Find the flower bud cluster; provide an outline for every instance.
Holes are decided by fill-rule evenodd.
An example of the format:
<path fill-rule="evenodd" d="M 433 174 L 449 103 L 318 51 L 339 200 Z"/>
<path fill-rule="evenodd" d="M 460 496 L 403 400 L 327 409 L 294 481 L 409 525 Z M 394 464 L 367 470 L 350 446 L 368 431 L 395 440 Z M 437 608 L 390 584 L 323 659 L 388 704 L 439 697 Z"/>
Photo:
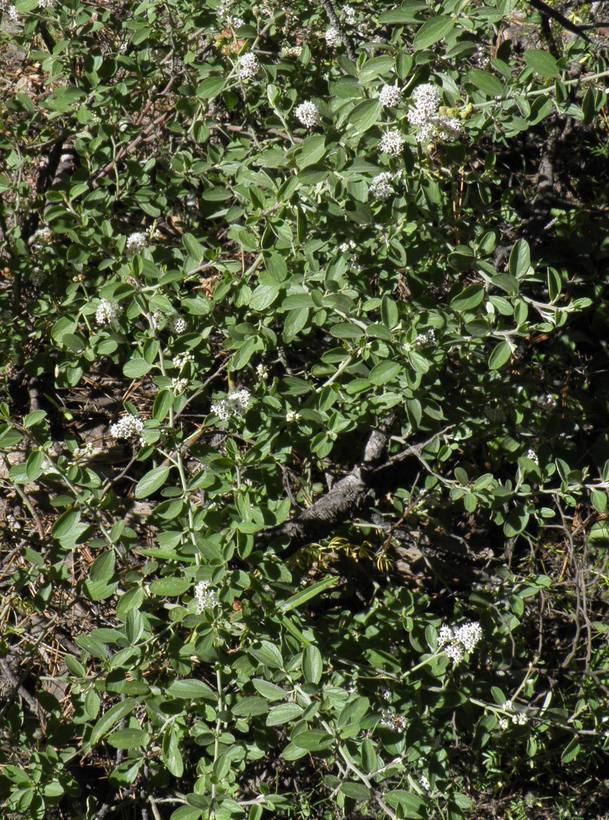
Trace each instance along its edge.
<path fill-rule="evenodd" d="M 135 232 L 130 234 L 126 242 L 126 252 L 128 256 L 133 256 L 143 251 L 148 245 L 148 238 L 146 234 L 142 232 Z"/>

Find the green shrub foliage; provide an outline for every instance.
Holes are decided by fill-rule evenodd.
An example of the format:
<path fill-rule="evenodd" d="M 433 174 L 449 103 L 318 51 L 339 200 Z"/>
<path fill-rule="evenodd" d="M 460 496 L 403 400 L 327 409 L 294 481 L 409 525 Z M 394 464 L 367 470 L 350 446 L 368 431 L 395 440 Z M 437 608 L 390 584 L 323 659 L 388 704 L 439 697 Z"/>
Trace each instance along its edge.
<path fill-rule="evenodd" d="M 498 0 L 323 3 L 36 0 L 2 1 L 0 118 L 0 346 L 3 381 L 0 409 L 0 578 L 2 582 L 0 792 L 8 818 L 331 818 L 600 817 L 607 808 L 607 481 L 607 135 L 604 45 L 592 8 Z"/>

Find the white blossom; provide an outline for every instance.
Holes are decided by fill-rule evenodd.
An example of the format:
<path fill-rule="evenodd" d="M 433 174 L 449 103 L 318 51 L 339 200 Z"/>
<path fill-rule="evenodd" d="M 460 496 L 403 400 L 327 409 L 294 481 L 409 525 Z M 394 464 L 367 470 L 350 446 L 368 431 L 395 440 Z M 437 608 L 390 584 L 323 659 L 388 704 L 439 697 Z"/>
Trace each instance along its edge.
<path fill-rule="evenodd" d="M 209 582 L 205 581 L 200 581 L 195 586 L 194 596 L 195 594 L 196 609 L 198 614 L 202 613 L 206 610 L 215 608 L 219 603 L 217 591 L 213 588 Z"/>
<path fill-rule="evenodd" d="M 38 4 L 39 8 L 51 8 L 54 4 L 55 0 L 38 0 Z"/>
<path fill-rule="evenodd" d="M 182 316 L 177 315 L 172 318 L 171 323 L 171 329 L 175 334 L 179 335 L 185 332 L 187 328 L 187 322 Z"/>
<path fill-rule="evenodd" d="M 302 52 L 302 46 L 295 45 L 293 46 L 283 46 L 280 52 L 280 57 L 290 57 L 297 58 L 301 56 Z"/>
<path fill-rule="evenodd" d="M 447 625 L 443 625 L 440 629 L 438 637 L 438 648 L 442 650 L 452 661 L 454 667 L 463 661 L 466 652 L 471 653 L 481 639 L 483 634 L 479 622 L 468 622 L 458 627 L 451 627 Z"/>
<path fill-rule="evenodd" d="M 14 23 L 18 22 L 19 18 L 19 14 L 15 5 L 8 5 L 4 3 L 0 5 L 0 9 L 4 10 L 9 19 Z"/>
<path fill-rule="evenodd" d="M 247 409 L 251 400 L 251 394 L 248 389 L 243 388 L 229 393 L 227 397 L 218 400 L 212 403 L 211 408 L 211 412 L 224 422 L 235 416 L 241 416 Z"/>
<path fill-rule="evenodd" d="M 245 412 L 251 401 L 251 394 L 248 389 L 243 388 L 239 390 L 232 392 L 228 395 L 228 400 L 234 405 L 237 412 L 241 413 Z"/>
<path fill-rule="evenodd" d="M 436 334 L 434 328 L 430 328 L 422 334 L 417 335 L 413 345 L 416 349 L 419 349 L 432 344 L 436 343 Z"/>
<path fill-rule="evenodd" d="M 402 151 L 404 143 L 404 138 L 400 131 L 396 129 L 392 129 L 385 132 L 382 137 L 379 146 L 381 152 L 396 157 L 400 155 Z"/>
<path fill-rule="evenodd" d="M 128 255 L 135 255 L 143 251 L 148 246 L 148 239 L 146 234 L 142 232 L 135 232 L 130 234 L 126 242 L 126 251 Z"/>
<path fill-rule="evenodd" d="M 400 103 L 402 96 L 402 90 L 396 85 L 390 85 L 386 84 L 381 89 L 379 96 L 379 100 L 382 107 L 395 107 Z"/>
<path fill-rule="evenodd" d="M 250 80 L 254 78 L 258 72 L 260 67 L 257 56 L 253 52 L 248 52 L 240 57 L 239 64 L 239 78 L 242 80 Z"/>
<path fill-rule="evenodd" d="M 262 382 L 267 380 L 269 372 L 267 366 L 263 363 L 259 363 L 256 367 L 256 372 L 258 379 Z"/>
<path fill-rule="evenodd" d="M 356 248 L 356 244 L 354 240 L 349 240 L 344 242 L 339 245 L 339 250 L 344 253 L 355 250 Z"/>
<path fill-rule="evenodd" d="M 320 122 L 320 115 L 317 106 L 311 101 L 305 101 L 296 107 L 295 114 L 300 123 L 307 128 L 315 128 Z"/>
<path fill-rule="evenodd" d="M 537 465 L 539 464 L 539 460 L 537 455 L 533 449 L 529 449 L 526 454 L 527 459 L 528 459 Z"/>
<path fill-rule="evenodd" d="M 118 421 L 111 425 L 109 431 L 111 436 L 116 439 L 131 439 L 140 435 L 144 427 L 144 422 L 138 417 L 130 414 L 121 417 Z"/>
<path fill-rule="evenodd" d="M 299 420 L 300 416 L 300 414 L 296 411 L 291 410 L 293 409 L 288 409 L 286 413 L 286 422 L 289 423 L 293 423 Z"/>
<path fill-rule="evenodd" d="M 430 792 L 431 788 L 430 782 L 426 775 L 422 774 L 419 779 L 419 783 L 421 787 L 425 791 Z"/>
<path fill-rule="evenodd" d="M 184 392 L 184 391 L 188 385 L 188 379 L 178 377 L 174 377 L 171 382 L 171 388 L 174 394 L 178 395 Z"/>
<path fill-rule="evenodd" d="M 439 107 L 441 98 L 441 93 L 437 86 L 430 83 L 423 83 L 415 88 L 412 93 L 411 97 L 417 110 L 423 114 L 430 116 L 436 113 Z"/>
<path fill-rule="evenodd" d="M 121 312 L 119 306 L 114 302 L 106 299 L 102 299 L 97 308 L 95 314 L 95 318 L 97 325 L 102 326 L 110 323 L 117 319 Z"/>
<path fill-rule="evenodd" d="M 189 363 L 191 363 L 194 361 L 194 357 L 192 353 L 186 352 L 179 354 L 174 357 L 174 365 L 181 370 Z"/>
<path fill-rule="evenodd" d="M 345 21 L 348 25 L 354 25 L 356 21 L 356 13 L 354 8 L 350 5 L 345 5 L 342 9 L 343 16 Z"/>
<path fill-rule="evenodd" d="M 374 177 L 369 187 L 369 194 L 372 198 L 377 199 L 382 201 L 386 200 L 395 194 L 395 191 L 393 185 L 394 175 L 390 172 L 382 172 Z"/>
<path fill-rule="evenodd" d="M 479 622 L 468 622 L 454 630 L 454 636 L 456 640 L 462 644 L 467 652 L 471 652 L 481 640 L 483 635 Z"/>
<path fill-rule="evenodd" d="M 342 42 L 342 37 L 340 31 L 335 27 L 329 27 L 324 34 L 327 45 L 331 47 L 335 47 L 339 46 Z"/>

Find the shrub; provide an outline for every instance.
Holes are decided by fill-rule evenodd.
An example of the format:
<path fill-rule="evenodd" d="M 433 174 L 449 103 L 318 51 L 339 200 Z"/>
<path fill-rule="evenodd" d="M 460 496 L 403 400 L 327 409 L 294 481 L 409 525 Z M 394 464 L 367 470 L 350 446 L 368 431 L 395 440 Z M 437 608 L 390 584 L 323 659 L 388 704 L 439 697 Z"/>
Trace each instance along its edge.
<path fill-rule="evenodd" d="M 78 0 L 2 3 L 4 55 L 0 169 L 2 359 L 5 378 L 0 430 L 3 587 L 1 792 L 10 817 L 170 817 L 174 820 L 284 817 L 591 817 L 607 809 L 606 513 L 609 459 L 606 423 L 606 66 L 591 7 L 578 20 L 548 6 L 504 3 L 363 3 L 352 6 L 171 0 L 91 4 Z"/>

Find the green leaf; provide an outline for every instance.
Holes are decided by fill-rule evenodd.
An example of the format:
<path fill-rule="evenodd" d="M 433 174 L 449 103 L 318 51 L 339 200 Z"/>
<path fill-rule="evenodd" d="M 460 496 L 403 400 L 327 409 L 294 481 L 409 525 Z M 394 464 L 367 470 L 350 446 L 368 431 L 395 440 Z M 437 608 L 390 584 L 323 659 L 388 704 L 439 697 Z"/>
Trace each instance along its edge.
<path fill-rule="evenodd" d="M 135 487 L 135 499 L 142 499 L 151 495 L 164 485 L 168 477 L 171 467 L 162 465 L 151 470 L 142 477 Z"/>
<path fill-rule="evenodd" d="M 367 801 L 370 797 L 370 790 L 361 783 L 350 781 L 346 781 L 342 783 L 341 782 L 340 791 L 348 797 L 359 802 Z"/>
<path fill-rule="evenodd" d="M 333 737 L 323 730 L 307 730 L 291 738 L 293 744 L 302 749 L 309 751 L 321 751 L 330 748 L 333 742 Z"/>
<path fill-rule="evenodd" d="M 183 759 L 179 749 L 179 743 L 177 734 L 174 728 L 164 734 L 161 753 L 163 761 L 169 772 L 178 778 L 182 777 L 184 769 Z"/>
<path fill-rule="evenodd" d="M 285 690 L 278 686 L 270 682 L 255 677 L 252 682 L 257 691 L 264 697 L 271 701 L 285 699 L 287 694 Z"/>
<path fill-rule="evenodd" d="M 26 473 L 29 480 L 34 481 L 39 478 L 43 471 L 43 466 L 45 457 L 43 451 L 39 450 L 34 450 L 29 456 L 26 463 Z"/>
<path fill-rule="evenodd" d="M 266 666 L 272 668 L 283 668 L 284 663 L 282 655 L 279 649 L 273 644 L 268 641 L 264 640 L 261 643 L 260 647 L 250 650 L 251 654 L 261 663 Z"/>
<path fill-rule="evenodd" d="M 95 746 L 112 728 L 117 723 L 129 714 L 139 702 L 133 698 L 128 698 L 111 707 L 97 722 L 93 728 L 88 743 L 89 746 Z"/>
<path fill-rule="evenodd" d="M 465 287 L 457 296 L 452 299 L 450 304 L 452 309 L 459 312 L 463 312 L 474 309 L 480 305 L 484 299 L 485 293 L 484 285 L 478 284 L 472 284 Z"/>
<path fill-rule="evenodd" d="M 97 557 L 93 564 L 89 573 L 89 579 L 94 582 L 108 583 L 114 574 L 115 564 L 115 554 L 113 550 L 109 550 Z"/>
<path fill-rule="evenodd" d="M 149 737 L 148 733 L 140 729 L 129 728 L 113 732 L 108 738 L 108 743 L 116 749 L 131 749 L 148 745 Z"/>
<path fill-rule="evenodd" d="M 490 370 L 497 370 L 504 366 L 509 360 L 512 354 L 512 349 L 510 344 L 507 340 L 503 340 L 498 343 L 490 354 L 488 363 Z"/>
<path fill-rule="evenodd" d="M 296 164 L 301 169 L 317 164 L 323 157 L 325 153 L 325 136 L 321 135 L 314 135 L 305 139 L 301 145 L 296 156 Z"/>
<path fill-rule="evenodd" d="M 326 576 L 324 579 L 309 586 L 304 589 L 299 591 L 286 600 L 279 603 L 278 610 L 283 613 L 286 613 L 301 606 L 313 598 L 336 585 L 338 579 L 333 576 Z"/>
<path fill-rule="evenodd" d="M 260 312 L 266 310 L 278 297 L 280 290 L 276 284 L 261 284 L 256 287 L 248 301 L 248 307 L 252 310 Z"/>
<path fill-rule="evenodd" d="M 319 650 L 315 645 L 311 644 L 304 649 L 303 656 L 303 672 L 305 679 L 308 683 L 317 684 L 320 682 L 323 670 L 323 662 L 321 654 Z"/>
<path fill-rule="evenodd" d="M 167 415 L 173 403 L 173 396 L 171 390 L 165 387 L 164 389 L 160 390 L 155 399 L 153 406 L 152 414 L 153 418 L 162 422 Z"/>
<path fill-rule="evenodd" d="M 66 539 L 75 534 L 78 528 L 80 520 L 80 511 L 76 510 L 69 510 L 61 515 L 55 524 L 52 533 L 55 538 L 60 541 Z"/>
<path fill-rule="evenodd" d="M 173 697 L 188 700 L 206 699 L 216 703 L 218 697 L 217 693 L 207 684 L 201 680 L 193 679 L 182 679 L 184 680 L 175 681 L 171 683 L 167 690 L 167 694 Z"/>
<path fill-rule="evenodd" d="M 358 104 L 353 110 L 349 116 L 348 121 L 358 133 L 362 134 L 374 125 L 379 119 L 381 108 L 378 99 L 366 100 Z"/>
<path fill-rule="evenodd" d="M 524 58 L 526 63 L 529 68 L 544 78 L 552 79 L 560 77 L 560 72 L 556 58 L 546 51 L 538 49 L 531 49 L 524 52 Z"/>
<path fill-rule="evenodd" d="M 376 365 L 371 371 L 368 377 L 370 382 L 376 386 L 380 386 L 394 379 L 401 371 L 401 366 L 398 362 L 384 361 Z"/>
<path fill-rule="evenodd" d="M 187 591 L 191 585 L 191 580 L 174 576 L 170 576 L 155 580 L 150 585 L 150 591 L 153 595 L 163 597 L 176 597 Z"/>
<path fill-rule="evenodd" d="M 286 703 L 271 708 L 268 714 L 266 721 L 266 726 L 275 726 L 284 724 L 297 719 L 303 714 L 303 708 L 297 704 L 293 703 Z"/>
<path fill-rule="evenodd" d="M 153 365 L 149 363 L 142 358 L 133 358 L 127 361 L 123 367 L 123 375 L 129 378 L 134 379 L 140 378 L 146 374 L 152 369 Z"/>
<path fill-rule="evenodd" d="M 504 87 L 498 78 L 489 72 L 479 69 L 472 69 L 467 75 L 467 79 L 471 82 L 485 94 L 490 97 L 497 97 L 503 95 L 504 91 Z"/>
<path fill-rule="evenodd" d="M 441 15 L 426 21 L 417 32 L 413 44 L 415 51 L 426 49 L 440 40 L 444 39 L 448 33 L 452 31 L 454 27 L 454 21 L 449 17 Z"/>
<path fill-rule="evenodd" d="M 524 240 L 518 240 L 514 245 L 510 254 L 509 263 L 509 270 L 511 275 L 517 278 L 523 277 L 528 271 L 531 265 L 530 249 L 528 243 Z"/>
<path fill-rule="evenodd" d="M 249 696 L 240 699 L 231 709 L 232 713 L 237 716 L 248 717 L 265 714 L 270 710 L 267 702 L 264 698 L 257 696 Z"/>
<path fill-rule="evenodd" d="M 202 99 L 212 99 L 218 95 L 222 90 L 225 84 L 225 77 L 211 76 L 202 81 L 196 88 L 196 96 Z"/>

